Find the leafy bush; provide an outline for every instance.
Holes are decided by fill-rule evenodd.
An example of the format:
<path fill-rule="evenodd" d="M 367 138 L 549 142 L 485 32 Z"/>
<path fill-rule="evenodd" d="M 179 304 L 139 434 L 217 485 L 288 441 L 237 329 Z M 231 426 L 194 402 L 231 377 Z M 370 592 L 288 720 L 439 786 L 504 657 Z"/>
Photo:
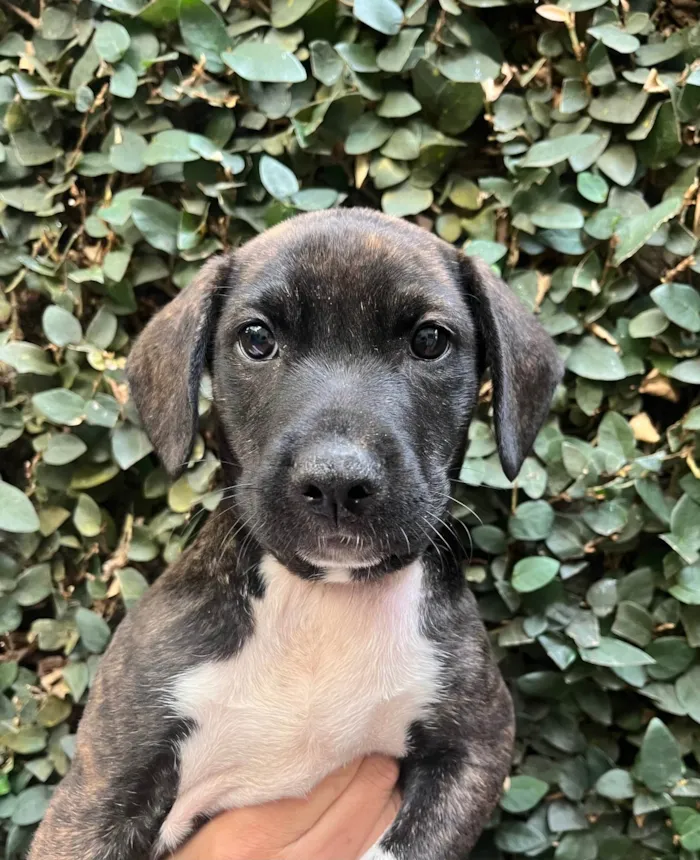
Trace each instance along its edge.
<path fill-rule="evenodd" d="M 180 552 L 207 511 L 217 507 L 217 457 L 206 419 L 186 476 L 169 485 L 128 399 L 123 369 L 130 342 L 154 311 L 188 283 L 204 259 L 299 211 L 360 203 L 409 218 L 494 265 L 557 341 L 569 368 L 550 418 L 514 487 L 500 469 L 488 420 L 489 384 L 470 438 L 455 515 L 470 525 L 473 547 L 464 572 L 477 595 L 516 699 L 520 728 L 513 776 L 480 850 L 484 858 L 542 855 L 560 860 L 695 857 L 700 850 L 700 482 L 700 293 L 697 119 L 700 111 L 700 32 L 693 0 L 566 0 L 543 6 L 494 0 L 354 0 L 248 0 L 73 0 L 3 0 L 0 51 L 0 224 L 5 242 L 0 251 L 3 401 L 0 407 L 0 628 L 4 645 L 0 666 L 0 812 L 8 857 L 20 857 L 56 783 L 69 767 L 74 731 L 98 661 L 120 616 Z"/>

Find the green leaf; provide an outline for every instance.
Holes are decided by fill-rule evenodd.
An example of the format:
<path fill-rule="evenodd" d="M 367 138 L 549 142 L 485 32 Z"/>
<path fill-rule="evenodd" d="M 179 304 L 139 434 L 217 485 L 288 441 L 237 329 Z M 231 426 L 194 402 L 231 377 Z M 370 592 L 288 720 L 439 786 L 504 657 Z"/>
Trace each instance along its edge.
<path fill-rule="evenodd" d="M 0 596 L 0 634 L 4 635 L 15 631 L 20 625 L 23 617 L 21 608 L 11 596 Z"/>
<path fill-rule="evenodd" d="M 598 846 L 594 835 L 586 832 L 570 832 L 565 834 L 559 843 L 554 855 L 555 860 L 596 860 L 598 853 Z"/>
<path fill-rule="evenodd" d="M 154 449 L 146 434 L 142 429 L 131 424 L 124 424 L 114 430 L 112 437 L 112 451 L 114 459 L 122 470 L 126 470 L 149 454 Z"/>
<path fill-rule="evenodd" d="M 381 150 L 382 155 L 399 160 L 413 160 L 419 157 L 420 153 L 420 138 L 411 128 L 405 127 L 400 127 L 395 130 Z"/>
<path fill-rule="evenodd" d="M 13 824 L 20 826 L 28 826 L 36 824 L 42 819 L 48 807 L 51 797 L 50 787 L 43 785 L 35 785 L 21 791 L 17 797 L 17 802 L 12 817 Z"/>
<path fill-rule="evenodd" d="M 619 801 L 633 798 L 636 793 L 633 781 L 629 772 L 621 769 L 612 769 L 600 776 L 595 785 L 595 789 L 601 796 L 612 800 Z"/>
<path fill-rule="evenodd" d="M 364 73 L 379 72 L 379 67 L 377 64 L 377 56 L 375 48 L 370 43 L 356 43 L 340 42 L 333 45 L 336 51 L 351 70 L 355 72 Z"/>
<path fill-rule="evenodd" d="M 102 653 L 110 639 L 111 633 L 110 628 L 101 616 L 94 612 L 83 607 L 79 607 L 75 613 L 75 622 L 79 631 L 81 640 L 86 649 L 92 653 Z"/>
<path fill-rule="evenodd" d="M 113 21 L 103 21 L 96 29 L 94 40 L 94 46 L 100 58 L 106 62 L 111 63 L 115 63 L 123 57 L 130 45 L 130 38 L 129 33 L 125 27 Z"/>
<path fill-rule="evenodd" d="M 272 0 L 270 18 L 273 27 L 279 29 L 291 26 L 311 10 L 317 0 Z"/>
<path fill-rule="evenodd" d="M 180 217 L 178 211 L 168 203 L 145 196 L 132 201 L 132 216 L 134 223 L 144 237 L 152 246 L 169 254 L 175 254 L 177 250 L 177 237 Z"/>
<path fill-rule="evenodd" d="M 673 533 L 693 547 L 700 547 L 700 504 L 696 503 L 689 494 L 684 494 L 675 505 L 672 511 L 670 521 L 671 529 Z"/>
<path fill-rule="evenodd" d="M 126 567 L 121 569 L 117 572 L 117 576 L 123 601 L 127 610 L 134 606 L 148 589 L 148 582 L 139 571 L 131 567 Z"/>
<path fill-rule="evenodd" d="M 180 0 L 179 23 L 181 35 L 189 53 L 198 60 L 205 56 L 207 70 L 215 73 L 223 71 L 223 67 L 220 55 L 231 46 L 231 40 L 226 30 L 224 23 L 213 7 L 208 5 L 202 0 Z"/>
<path fill-rule="evenodd" d="M 17 580 L 13 596 L 20 606 L 33 606 L 41 602 L 52 593 L 53 588 L 51 576 L 51 569 L 49 564 L 44 563 L 31 566 L 22 573 Z"/>
<path fill-rule="evenodd" d="M 606 462 L 606 471 L 616 471 L 636 455 L 636 445 L 633 430 L 623 416 L 616 412 L 610 410 L 603 418 L 600 425 L 598 435 L 598 447 L 606 453 L 608 461 L 613 458 L 614 463 Z"/>
<path fill-rule="evenodd" d="M 45 164 L 60 155 L 63 150 L 48 143 L 44 137 L 36 132 L 28 130 L 15 132 L 11 137 L 13 146 L 16 152 L 18 162 L 25 167 L 32 167 Z"/>
<path fill-rule="evenodd" d="M 634 178 L 637 166 L 637 161 L 634 148 L 628 144 L 621 143 L 609 146 L 603 154 L 598 158 L 597 167 L 614 182 L 621 186 L 627 186 L 631 184 Z"/>
<path fill-rule="evenodd" d="M 44 333 L 49 341 L 58 347 L 64 347 L 70 344 L 78 344 L 82 339 L 82 328 L 79 321 L 68 311 L 56 305 L 49 305 L 45 310 L 42 317 L 42 325 Z"/>
<path fill-rule="evenodd" d="M 442 74 L 451 81 L 465 83 L 477 83 L 498 77 L 503 60 L 501 49 L 498 41 L 487 27 L 470 13 L 464 13 L 459 20 L 460 43 L 469 47 L 460 46 L 447 50 L 439 57 L 437 65 Z"/>
<path fill-rule="evenodd" d="M 134 97 L 138 88 L 138 79 L 136 71 L 125 62 L 121 62 L 115 68 L 110 81 L 110 92 L 115 96 L 126 99 L 130 99 Z"/>
<path fill-rule="evenodd" d="M 566 135 L 561 137 L 539 141 L 532 145 L 524 157 L 518 162 L 518 167 L 523 168 L 550 167 L 561 162 L 578 153 L 584 152 L 598 143 L 598 136 L 590 134 L 582 134 L 578 135 Z"/>
<path fill-rule="evenodd" d="M 199 157 L 198 153 L 192 150 L 190 144 L 190 134 L 186 131 L 174 129 L 169 129 L 155 134 L 148 147 L 143 158 L 145 165 L 157 165 L 162 163 L 175 162 L 181 163 L 192 161 L 196 161 Z"/>
<path fill-rule="evenodd" d="M 585 336 L 572 350 L 567 361 L 567 367 L 573 372 L 585 379 L 607 381 L 614 381 L 623 379 L 628 375 L 619 356 L 613 347 L 595 337 Z"/>
<path fill-rule="evenodd" d="M 387 94 L 377 108 L 377 116 L 391 118 L 401 118 L 409 116 L 418 112 L 421 110 L 421 104 L 414 96 L 407 92 L 397 90 L 393 90 Z"/>
<path fill-rule="evenodd" d="M 111 147 L 109 153 L 109 161 L 114 169 L 123 173 L 134 174 L 142 172 L 146 167 L 144 158 L 148 145 L 142 136 L 131 131 L 120 129 L 118 134 L 115 138 L 115 142 Z"/>
<path fill-rule="evenodd" d="M 76 426 L 82 422 L 85 412 L 85 401 L 78 393 L 62 388 L 55 388 L 33 395 L 32 402 L 34 407 L 51 422 L 60 425 Z"/>
<path fill-rule="evenodd" d="M 616 501 L 611 500 L 588 510 L 584 513 L 584 521 L 593 531 L 602 536 L 610 536 L 621 531 L 627 523 L 628 515 L 628 508 L 624 505 Z"/>
<path fill-rule="evenodd" d="M 389 35 L 393 35 L 399 32 L 403 19 L 403 13 L 400 6 L 393 0 L 354 0 L 353 12 L 356 18 L 376 31 Z"/>
<path fill-rule="evenodd" d="M 675 682 L 675 691 L 681 705 L 689 716 L 697 723 L 700 723 L 700 666 L 695 665 Z"/>
<path fill-rule="evenodd" d="M 85 336 L 87 341 L 101 349 L 106 350 L 113 341 L 117 331 L 117 318 L 113 313 L 102 306 L 100 307 L 87 328 Z"/>
<path fill-rule="evenodd" d="M 511 582 L 516 591 L 523 593 L 535 591 L 545 586 L 555 578 L 560 568 L 560 562 L 550 557 L 544 556 L 533 556 L 519 560 L 514 567 Z"/>
<path fill-rule="evenodd" d="M 646 652 L 615 638 L 602 636 L 600 645 L 593 648 L 580 650 L 580 656 L 585 662 L 600 666 L 615 667 L 629 667 L 649 665 L 655 662 Z"/>
<path fill-rule="evenodd" d="M 77 503 L 73 515 L 73 521 L 75 526 L 79 533 L 85 537 L 92 538 L 97 536 L 100 532 L 102 528 L 102 513 L 99 507 L 92 497 L 84 493 L 79 494 Z"/>
<path fill-rule="evenodd" d="M 276 45 L 251 42 L 246 42 L 239 45 L 232 51 L 225 51 L 222 55 L 222 61 L 241 77 L 250 81 L 290 83 L 300 82 L 306 80 L 306 72 L 303 66 L 293 54 L 280 48 Z"/>
<path fill-rule="evenodd" d="M 291 201 L 295 207 L 304 211 L 315 211 L 329 208 L 335 205 L 338 200 L 338 193 L 332 189 L 324 188 L 310 188 L 300 190 L 291 196 Z"/>
<path fill-rule="evenodd" d="M 527 105 L 525 99 L 520 96 L 508 93 L 504 93 L 496 102 L 494 106 L 494 130 L 501 132 L 510 131 L 519 127 L 524 123 L 528 115 Z"/>
<path fill-rule="evenodd" d="M 586 199 L 595 203 L 603 203 L 607 199 L 609 187 L 606 181 L 601 177 L 588 172 L 582 172 L 577 175 L 577 188 L 580 194 Z"/>
<path fill-rule="evenodd" d="M 548 784 L 542 780 L 528 775 L 517 775 L 511 778 L 510 783 L 500 801 L 501 808 L 510 813 L 515 814 L 526 812 L 534 808 L 542 799 L 548 791 Z"/>
<path fill-rule="evenodd" d="M 512 537 L 517 540 L 530 541 L 544 540 L 549 534 L 554 522 L 554 511 L 546 501 L 530 501 L 518 505 L 509 521 L 509 531 Z"/>
<path fill-rule="evenodd" d="M 87 665 L 81 662 L 70 662 L 65 665 L 63 669 L 63 678 L 69 689 L 75 703 L 78 703 L 81 699 L 88 686 L 89 678 L 89 673 Z"/>
<path fill-rule="evenodd" d="M 692 332 L 700 332 L 700 293 L 690 285 L 672 282 L 657 286 L 650 293 L 651 298 L 669 320 L 682 328 Z"/>
<path fill-rule="evenodd" d="M 654 716 L 650 722 L 644 735 L 639 755 L 638 773 L 640 778 L 651 792 L 660 793 L 675 785 L 683 774 L 683 763 L 678 742 L 662 721 Z"/>
<path fill-rule="evenodd" d="M 682 198 L 673 197 L 668 199 L 642 214 L 623 221 L 622 226 L 616 231 L 617 243 L 613 257 L 613 264 L 618 265 L 636 253 L 651 237 L 659 228 L 663 224 L 675 216 L 679 211 L 682 205 Z"/>
<path fill-rule="evenodd" d="M 259 165 L 260 180 L 270 195 L 280 200 L 286 200 L 299 191 L 299 183 L 293 171 L 281 162 L 267 155 L 263 155 L 260 160 Z"/>
<path fill-rule="evenodd" d="M 655 114 L 652 129 L 637 143 L 637 151 L 642 162 L 653 168 L 663 167 L 679 153 L 682 144 L 681 129 L 672 100 L 663 103 Z"/>
<path fill-rule="evenodd" d="M 597 26 L 590 27 L 587 32 L 595 38 L 603 42 L 606 46 L 619 53 L 624 54 L 629 54 L 635 52 L 640 46 L 640 42 L 635 36 L 625 32 L 620 27 L 610 24 L 605 24 Z"/>
<path fill-rule="evenodd" d="M 43 454 L 43 459 L 46 464 L 59 466 L 67 464 L 75 460 L 88 450 L 85 442 L 77 436 L 70 434 L 62 433 L 52 437 L 46 449 Z"/>
<path fill-rule="evenodd" d="M 614 634 L 642 648 L 646 647 L 651 642 L 652 630 L 654 620 L 644 607 L 634 603 L 630 600 L 623 600 L 619 604 L 612 629 Z"/>
<path fill-rule="evenodd" d="M 499 826 L 495 835 L 495 843 L 502 851 L 519 854 L 537 850 L 540 851 L 547 847 L 548 841 L 541 831 L 526 822 L 514 821 L 507 821 Z"/>
<path fill-rule="evenodd" d="M 350 155 L 363 154 L 379 148 L 388 140 L 393 131 L 393 127 L 380 117 L 373 113 L 365 113 L 352 124 L 345 142 L 345 152 Z"/>
<path fill-rule="evenodd" d="M 631 124 L 637 120 L 647 101 L 649 95 L 644 90 L 627 83 L 618 82 L 604 89 L 601 95 L 593 99 L 589 107 L 589 114 L 593 119 L 610 124 Z"/>
<path fill-rule="evenodd" d="M 418 214 L 428 208 L 433 203 L 433 193 L 430 189 L 418 188 L 407 181 L 395 189 L 385 192 L 382 196 L 382 208 L 385 213 L 399 217 Z"/>
<path fill-rule="evenodd" d="M 98 393 L 93 399 L 87 402 L 85 407 L 86 423 L 91 425 L 111 428 L 115 426 L 120 414 L 120 408 L 118 402 L 111 396 Z"/>
<path fill-rule="evenodd" d="M 680 845 L 688 851 L 695 851 L 700 850 L 700 815 L 693 810 L 686 807 L 676 807 L 671 810 L 671 816 L 675 827 L 680 836 Z"/>
<path fill-rule="evenodd" d="M 462 250 L 466 256 L 476 256 L 482 259 L 489 265 L 493 265 L 501 260 L 507 254 L 507 248 L 500 243 L 483 240 L 468 240 L 463 246 Z"/>
<path fill-rule="evenodd" d="M 13 368 L 20 373 L 36 374 L 42 376 L 52 376 L 58 371 L 58 367 L 49 360 L 49 354 L 40 347 L 34 344 L 18 341 L 5 344 L 0 347 L 0 360 Z"/>
<path fill-rule="evenodd" d="M 580 209 L 572 204 L 562 203 L 554 201 L 541 204 L 530 216 L 532 223 L 541 228 L 562 229 L 578 229 L 584 225 L 584 216 Z"/>
<path fill-rule="evenodd" d="M 691 359 L 677 363 L 668 375 L 673 378 L 685 383 L 693 385 L 700 385 L 700 359 Z"/>
<path fill-rule="evenodd" d="M 629 324 L 629 336 L 636 339 L 641 338 L 655 337 L 665 331 L 668 327 L 669 321 L 664 313 L 659 308 L 652 308 L 642 312 L 632 319 Z"/>
<path fill-rule="evenodd" d="M 329 87 L 338 81 L 342 73 L 343 67 L 343 61 L 330 43 L 323 40 L 316 40 L 310 43 L 311 65 L 313 76 L 322 83 Z"/>
<path fill-rule="evenodd" d="M 415 48 L 416 43 L 422 32 L 421 28 L 405 28 L 390 40 L 385 47 L 380 50 L 376 56 L 377 68 L 387 72 L 401 72 L 406 66 Z"/>

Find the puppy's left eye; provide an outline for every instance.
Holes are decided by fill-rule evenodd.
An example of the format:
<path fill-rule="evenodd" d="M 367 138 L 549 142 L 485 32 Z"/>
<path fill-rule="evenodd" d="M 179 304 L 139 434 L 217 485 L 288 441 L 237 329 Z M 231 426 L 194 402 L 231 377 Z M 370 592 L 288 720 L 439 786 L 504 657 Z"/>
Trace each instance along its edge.
<path fill-rule="evenodd" d="M 244 353 L 253 360 L 262 361 L 273 358 L 276 354 L 278 349 L 276 339 L 271 329 L 262 323 L 255 322 L 244 325 L 239 331 L 238 337 L 240 346 Z"/>
<path fill-rule="evenodd" d="M 411 343 L 411 348 L 414 355 L 418 358 L 424 360 L 434 360 L 439 358 L 447 352 L 450 344 L 450 334 L 448 330 L 434 323 L 425 323 L 415 330 Z"/>

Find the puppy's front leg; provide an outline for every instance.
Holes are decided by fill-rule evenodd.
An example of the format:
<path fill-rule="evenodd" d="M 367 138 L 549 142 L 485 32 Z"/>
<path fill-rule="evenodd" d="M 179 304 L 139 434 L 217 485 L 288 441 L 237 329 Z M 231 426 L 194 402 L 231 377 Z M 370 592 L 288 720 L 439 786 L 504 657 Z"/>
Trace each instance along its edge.
<path fill-rule="evenodd" d="M 462 739 L 439 740 L 435 731 L 423 728 L 416 730 L 420 735 L 420 751 L 405 758 L 403 769 L 403 802 L 395 821 L 377 844 L 361 860 L 466 860 L 497 802 L 510 766 L 514 731 L 512 703 L 504 683 L 498 674 L 496 694 L 486 708 L 480 703 L 464 703 L 465 713 L 461 715 L 462 728 L 468 727 L 469 735 Z"/>

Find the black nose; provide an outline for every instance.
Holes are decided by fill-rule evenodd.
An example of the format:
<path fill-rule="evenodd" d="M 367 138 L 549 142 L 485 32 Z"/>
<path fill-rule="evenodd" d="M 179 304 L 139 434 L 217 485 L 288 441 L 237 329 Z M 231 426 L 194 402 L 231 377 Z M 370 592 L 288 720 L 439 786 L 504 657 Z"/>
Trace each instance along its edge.
<path fill-rule="evenodd" d="M 292 490 L 312 512 L 338 522 L 349 515 L 358 516 L 366 514 L 372 507 L 381 488 L 381 466 L 377 458 L 368 450 L 345 440 L 331 439 L 307 448 L 297 459 L 292 472 Z"/>

